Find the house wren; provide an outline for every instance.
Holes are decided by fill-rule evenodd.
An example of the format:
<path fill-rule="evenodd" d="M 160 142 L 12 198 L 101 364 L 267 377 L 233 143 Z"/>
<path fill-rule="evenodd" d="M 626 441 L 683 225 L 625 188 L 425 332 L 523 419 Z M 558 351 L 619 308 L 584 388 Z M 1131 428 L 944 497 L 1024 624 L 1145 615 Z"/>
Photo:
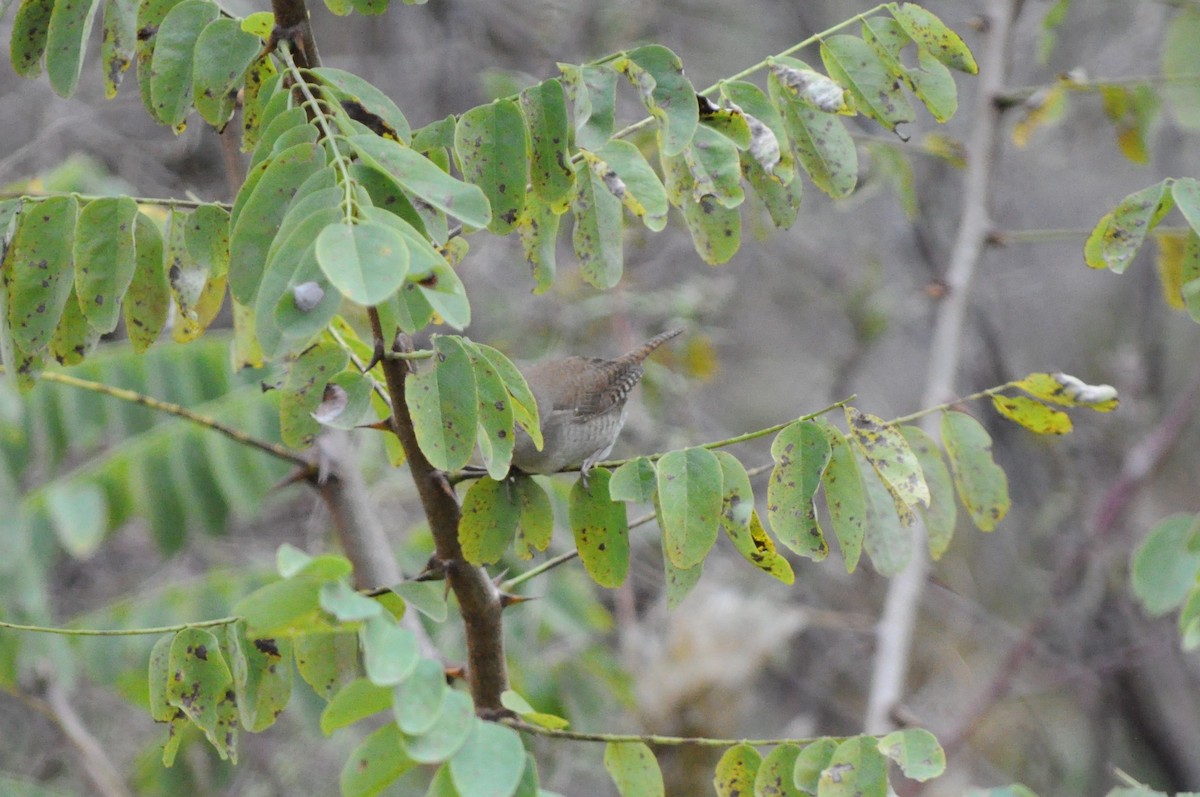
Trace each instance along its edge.
<path fill-rule="evenodd" d="M 538 362 L 522 371 L 537 402 L 544 441 L 542 450 L 537 450 L 528 435 L 518 429 L 512 460 L 515 466 L 528 473 L 548 474 L 579 466 L 585 479 L 590 468 L 609 454 L 627 417 L 627 398 L 644 374 L 642 363 L 657 347 L 684 331 L 677 327 L 652 338 L 633 350 L 613 360 L 573 356 L 563 359 Z"/>

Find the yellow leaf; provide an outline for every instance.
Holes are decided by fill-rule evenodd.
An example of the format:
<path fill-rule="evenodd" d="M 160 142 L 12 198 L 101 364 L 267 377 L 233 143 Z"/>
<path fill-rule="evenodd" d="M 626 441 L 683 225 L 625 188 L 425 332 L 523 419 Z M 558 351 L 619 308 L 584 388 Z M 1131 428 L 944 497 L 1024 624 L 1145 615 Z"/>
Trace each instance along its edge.
<path fill-rule="evenodd" d="M 1187 233 L 1159 230 L 1153 235 L 1158 247 L 1155 263 L 1165 303 L 1173 309 L 1182 310 L 1185 306 L 1182 292 L 1183 282 L 1183 266 Z"/>
<path fill-rule="evenodd" d="M 993 404 L 1000 414 L 1037 434 L 1066 434 L 1072 430 L 1072 422 L 1067 414 L 1025 396 L 992 396 Z"/>

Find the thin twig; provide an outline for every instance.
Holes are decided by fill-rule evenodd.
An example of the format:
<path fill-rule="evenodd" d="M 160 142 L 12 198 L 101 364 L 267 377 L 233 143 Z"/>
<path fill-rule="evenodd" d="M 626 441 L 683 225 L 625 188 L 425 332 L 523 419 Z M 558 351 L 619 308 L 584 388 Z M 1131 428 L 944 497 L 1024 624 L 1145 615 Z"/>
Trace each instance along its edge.
<path fill-rule="evenodd" d="M 991 226 L 988 204 L 991 171 L 1001 111 L 994 101 L 1003 89 L 1007 66 L 1010 31 L 1015 8 L 1015 0 L 990 0 L 988 5 L 989 37 L 981 63 L 973 129 L 967 147 L 968 157 L 960 202 L 963 209 L 945 278 L 949 293 L 939 306 L 930 348 L 922 406 L 940 403 L 955 395 L 953 388 L 961 357 L 961 346 L 974 273 L 983 252 Z M 913 630 L 929 567 L 924 530 L 918 523 L 912 536 L 912 555 L 909 565 L 891 580 L 878 626 L 870 691 L 864 725 L 869 733 L 885 732 L 895 727 L 892 715 L 903 694 L 911 656 Z"/>
<path fill-rule="evenodd" d="M 563 740 L 610 743 L 641 743 L 653 746 L 690 746 L 726 748 L 742 744 L 758 747 L 776 746 L 783 744 L 793 744 L 804 746 L 815 742 L 817 738 L 788 738 L 744 739 L 672 736 L 653 734 L 631 734 L 597 733 L 550 729 L 513 719 L 504 719 L 503 723 L 521 732 Z M 839 743 L 850 737 L 820 737 L 830 738 Z"/>

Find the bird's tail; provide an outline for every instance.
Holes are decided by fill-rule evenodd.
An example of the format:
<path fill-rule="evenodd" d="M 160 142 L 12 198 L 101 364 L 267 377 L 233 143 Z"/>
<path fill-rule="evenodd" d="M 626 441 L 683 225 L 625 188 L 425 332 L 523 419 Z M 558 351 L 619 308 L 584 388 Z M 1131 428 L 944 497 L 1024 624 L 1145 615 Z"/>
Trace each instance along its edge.
<path fill-rule="evenodd" d="M 620 357 L 621 362 L 640 363 L 643 361 L 658 347 L 681 334 L 685 330 L 681 327 L 666 331 L 648 340 L 635 349 Z"/>

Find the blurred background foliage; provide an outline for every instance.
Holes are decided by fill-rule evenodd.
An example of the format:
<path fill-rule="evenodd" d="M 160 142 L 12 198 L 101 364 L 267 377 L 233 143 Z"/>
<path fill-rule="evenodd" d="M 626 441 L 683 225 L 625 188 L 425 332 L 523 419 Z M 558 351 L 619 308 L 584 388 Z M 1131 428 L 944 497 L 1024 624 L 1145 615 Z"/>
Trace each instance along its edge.
<path fill-rule="evenodd" d="M 1157 473 L 1112 520 L 1100 514 L 1121 486 L 1123 461 L 1193 386 L 1200 328 L 1165 300 L 1151 246 L 1123 279 L 1085 269 L 1081 248 L 1091 226 L 1125 195 L 1165 176 L 1200 175 L 1195 94 L 1158 78 L 1164 67 L 1188 72 L 1177 4 L 1152 0 L 1025 1 L 1012 39 L 1011 92 L 990 192 L 995 234 L 977 279 L 965 335 L 960 394 L 1054 368 L 1120 389 L 1121 411 L 1086 418 L 1068 438 L 1040 439 L 982 412 L 1012 485 L 1013 511 L 994 534 L 961 533 L 935 568 L 918 623 L 915 660 L 900 720 L 961 738 L 946 775 L 923 790 L 937 796 L 1020 781 L 1042 795 L 1103 794 L 1116 766 L 1163 790 L 1200 789 L 1198 663 L 1181 652 L 1171 620 L 1150 621 L 1129 595 L 1128 555 L 1150 526 L 1173 511 L 1196 510 L 1197 428 L 1186 425 Z M 685 322 L 689 339 L 652 363 L 616 455 L 678 447 L 775 424 L 856 392 L 859 406 L 884 418 L 916 410 L 939 281 L 959 217 L 960 173 L 952 157 L 971 124 L 975 80 L 959 78 L 960 113 L 943 129 L 925 117 L 906 130 L 907 146 L 859 118 L 850 122 L 866 155 L 858 192 L 837 203 L 810 189 L 792 230 L 776 232 L 761 207 L 747 206 L 745 244 L 728 266 L 701 265 L 680 224 L 655 237 L 631 226 L 623 283 L 598 293 L 565 266 L 548 294 L 534 297 L 517 240 L 477 237 L 460 271 L 476 306 L 470 335 L 521 359 L 563 352 L 610 357 L 671 322 Z M 282 483 L 287 465 L 145 409 L 46 383 L 24 398 L 0 392 L 0 604 L 5 620 L 112 628 L 220 616 L 268 572 L 275 546 L 286 541 L 314 552 L 328 546 L 328 519 L 315 495 Z M 862 722 L 875 620 L 886 583 L 867 567 L 847 575 L 838 563 L 799 562 L 793 587 L 759 577 L 728 551 L 710 561 L 699 587 L 679 611 L 665 611 L 656 532 L 644 527 L 633 532 L 634 568 L 626 589 L 602 593 L 570 566 L 535 582 L 539 599 L 506 614 L 514 686 L 541 710 L 568 715 L 576 728 L 735 737 L 857 733 Z M 435 0 L 378 17 L 337 19 L 312 7 L 324 63 L 355 71 L 388 92 L 416 127 L 555 74 L 557 61 L 578 62 L 653 40 L 679 53 L 695 86 L 706 85 L 870 6 L 862 2 L 750 0 Z M 154 639 L 71 641 L 0 633 L 0 794 L 87 794 L 65 733 L 46 717 L 44 693 L 61 687 L 137 794 L 331 794 L 356 730 L 318 738 L 319 698 L 300 687 L 280 726 L 243 738 L 242 764 L 230 769 L 204 743 L 188 744 L 172 771 L 157 764 L 160 733 L 143 712 L 145 656 Z M 63 101 L 46 85 L 0 69 L 0 186 L 230 200 L 218 137 L 197 121 L 177 138 L 145 117 L 131 78 L 114 101 L 104 101 L 99 69 L 87 63 L 78 95 Z M 272 404 L 257 394 L 262 374 L 231 374 L 227 341 L 208 340 L 185 347 L 163 344 L 141 359 L 114 345 L 80 375 L 178 402 L 268 438 L 277 435 Z M 385 467 L 381 441 L 365 433 L 354 438 L 379 517 L 385 518 L 407 574 L 418 572 L 431 549 L 406 474 Z M 570 795 L 610 793 L 598 747 L 537 742 L 543 785 Z M 714 760 L 704 749 L 663 753 L 669 794 L 707 794 Z M 975 47 L 980 1 L 927 0 L 926 5 Z M 1018 642 L 1028 646 L 1006 694 L 973 715 Z M 87 491 L 106 514 L 74 522 Z M 421 794 L 426 783 L 411 775 L 388 793 Z M 749 464 L 770 461 L 762 444 L 737 453 Z M 454 655 L 456 627 L 436 628 Z M 238 14 L 262 8 L 237 1 Z"/>

